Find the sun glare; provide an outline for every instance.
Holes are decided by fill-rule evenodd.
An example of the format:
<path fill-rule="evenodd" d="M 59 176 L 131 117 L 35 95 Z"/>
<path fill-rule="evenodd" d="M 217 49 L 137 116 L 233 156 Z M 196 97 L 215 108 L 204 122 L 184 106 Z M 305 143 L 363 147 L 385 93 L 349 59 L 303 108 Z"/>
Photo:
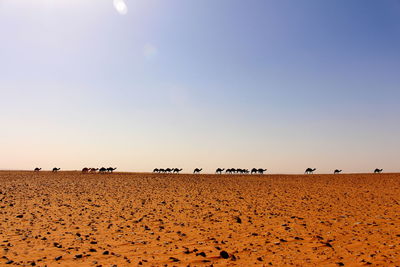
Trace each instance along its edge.
<path fill-rule="evenodd" d="M 113 4 L 115 8 L 119 14 L 123 15 L 127 14 L 128 10 L 128 8 L 124 0 L 113 0 Z"/>

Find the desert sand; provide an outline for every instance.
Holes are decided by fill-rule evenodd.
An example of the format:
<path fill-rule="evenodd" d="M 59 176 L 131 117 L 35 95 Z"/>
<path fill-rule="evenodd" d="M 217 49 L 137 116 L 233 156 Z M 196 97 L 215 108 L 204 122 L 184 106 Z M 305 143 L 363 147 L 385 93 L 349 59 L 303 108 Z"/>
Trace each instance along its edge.
<path fill-rule="evenodd" d="M 364 265 L 385 266 L 400 266 L 400 174 L 280 175 L 210 175 L 122 173 L 106 174 L 82 174 L 78 172 L 16 172 L 2 171 L 0 175 L 0 240 L 1 248 L 0 265 L 47 266 L 229 266 L 360 266 Z"/>

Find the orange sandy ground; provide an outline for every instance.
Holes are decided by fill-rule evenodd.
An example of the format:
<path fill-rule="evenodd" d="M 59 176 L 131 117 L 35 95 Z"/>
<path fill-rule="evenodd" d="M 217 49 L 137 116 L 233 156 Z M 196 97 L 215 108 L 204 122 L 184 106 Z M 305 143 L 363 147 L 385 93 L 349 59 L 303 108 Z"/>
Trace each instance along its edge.
<path fill-rule="evenodd" d="M 231 266 L 288 266 L 356 266 L 365 265 L 400 266 L 400 174 L 280 175 L 176 175 L 120 173 L 112 174 L 82 174 L 78 172 L 41 173 L 27 172 L 0 172 L 0 236 L 1 252 L 0 265 L 11 264 L 45 266 L 138 266 Z M 227 251 L 231 258 L 225 260 L 219 256 L 221 251 Z"/>

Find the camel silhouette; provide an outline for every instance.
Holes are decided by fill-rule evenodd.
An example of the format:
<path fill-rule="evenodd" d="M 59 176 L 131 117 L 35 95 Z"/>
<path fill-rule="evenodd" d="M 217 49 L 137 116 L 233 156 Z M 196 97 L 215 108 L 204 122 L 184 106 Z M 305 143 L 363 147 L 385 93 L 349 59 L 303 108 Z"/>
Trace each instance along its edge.
<path fill-rule="evenodd" d="M 240 174 L 238 173 L 242 174 L 246 171 L 243 169 L 237 168 L 236 171 L 236 173 Z"/>
<path fill-rule="evenodd" d="M 384 170 L 382 169 L 378 169 L 378 168 L 374 170 L 374 173 L 380 173 Z"/>
<path fill-rule="evenodd" d="M 342 170 L 336 169 L 334 172 L 334 174 L 338 174 L 342 172 Z"/>
<path fill-rule="evenodd" d="M 105 173 L 107 170 L 107 168 L 103 167 L 102 166 L 99 170 L 100 173 Z"/>
<path fill-rule="evenodd" d="M 39 172 L 42 168 L 40 168 L 36 167 L 34 170 L 35 172 Z"/>
<path fill-rule="evenodd" d="M 153 173 L 158 173 L 159 171 L 158 167 L 157 169 L 156 167 L 153 171 Z"/>
<path fill-rule="evenodd" d="M 89 168 L 86 167 L 82 169 L 82 173 L 88 173 L 89 172 Z"/>
<path fill-rule="evenodd" d="M 175 173 L 179 174 L 181 170 L 182 171 L 184 169 L 180 168 L 182 169 L 174 168 L 173 171 L 173 173 Z"/>
<path fill-rule="evenodd" d="M 265 171 L 267 171 L 267 169 L 263 169 L 261 168 L 257 170 L 258 174 L 264 174 Z"/>
<path fill-rule="evenodd" d="M 111 172 L 111 173 L 118 168 L 114 168 L 110 167 L 108 169 L 107 167 L 107 172 Z"/>
<path fill-rule="evenodd" d="M 197 172 L 199 175 L 202 170 L 202 168 L 198 169 L 200 168 L 195 168 L 193 172 L 193 174 L 196 174 Z"/>
<path fill-rule="evenodd" d="M 248 174 L 249 172 L 249 170 L 248 169 L 244 169 L 238 168 L 237 170 L 236 168 L 236 173 L 244 174 Z"/>
<path fill-rule="evenodd" d="M 164 171 L 167 173 L 171 173 L 174 169 L 175 168 L 168 168 Z"/>
<path fill-rule="evenodd" d="M 317 168 L 311 169 L 313 168 L 307 168 L 305 172 L 305 174 L 313 174 L 313 173 L 316 169 Z"/>
<path fill-rule="evenodd" d="M 256 168 L 252 168 L 251 173 L 252 174 L 254 174 L 258 173 L 258 169 Z"/>
<path fill-rule="evenodd" d="M 92 171 L 94 173 L 98 171 L 100 169 L 98 168 L 89 168 L 89 170 L 92 174 Z"/>
<path fill-rule="evenodd" d="M 161 168 L 159 169 L 159 173 L 165 173 L 167 171 L 165 169 Z"/>
<path fill-rule="evenodd" d="M 222 170 L 223 171 L 226 169 L 217 168 L 216 171 L 217 174 L 222 174 Z"/>
<path fill-rule="evenodd" d="M 52 169 L 52 172 L 57 172 L 61 169 L 60 168 L 56 168 L 56 167 Z"/>

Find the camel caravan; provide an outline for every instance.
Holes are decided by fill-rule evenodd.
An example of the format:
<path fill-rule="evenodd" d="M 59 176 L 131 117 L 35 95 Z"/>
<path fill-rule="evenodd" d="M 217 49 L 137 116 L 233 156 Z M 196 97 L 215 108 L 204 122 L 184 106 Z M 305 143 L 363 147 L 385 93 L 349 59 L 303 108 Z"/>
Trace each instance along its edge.
<path fill-rule="evenodd" d="M 110 167 L 106 168 L 105 167 L 97 168 L 90 168 L 84 167 L 81 172 L 84 173 L 113 173 L 117 168 Z M 53 174 L 54 173 L 56 173 L 62 169 L 56 167 L 52 169 Z M 34 167 L 34 172 L 38 172 L 42 170 L 42 168 L 36 167 L 35 169 Z"/>
<path fill-rule="evenodd" d="M 61 169 L 56 167 L 52 169 L 52 173 L 53 171 L 54 173 L 59 171 Z M 34 172 L 38 172 L 42 170 L 42 168 L 40 168 L 36 167 L 34 170 Z"/>
<path fill-rule="evenodd" d="M 233 168 L 227 168 L 229 169 L 221 168 L 217 168 L 215 173 L 220 175 L 224 173 L 227 174 L 251 174 L 262 175 L 268 170 L 261 168 L 252 168 L 250 172 L 249 169 Z M 84 167 L 81 172 L 85 174 L 88 173 L 113 173 L 117 168 L 110 167 L 106 168 L 105 167 L 97 168 L 90 168 Z M 184 169 L 180 168 L 155 168 L 152 173 L 169 174 L 178 174 Z M 307 168 L 303 174 L 314 174 L 317 168 Z M 201 168 L 195 168 L 192 174 L 200 174 L 203 169 Z M 372 173 L 382 173 L 383 169 L 376 168 Z M 338 174 L 342 173 L 342 169 L 335 169 L 333 174 Z M 53 173 L 57 173 L 61 168 L 54 167 L 52 170 Z M 38 172 L 42 170 L 42 168 L 36 167 L 33 172 Z"/>
<path fill-rule="evenodd" d="M 264 174 L 264 172 L 268 170 L 267 169 L 257 168 L 253 168 L 250 172 L 248 169 L 244 169 L 236 168 L 238 169 L 232 168 L 228 169 L 222 168 L 217 168 L 215 172 L 217 174 L 223 174 L 224 170 L 226 174 Z M 154 168 L 153 173 L 174 174 L 178 174 L 184 169 L 174 168 L 165 168 L 167 169 L 161 168 Z M 201 168 L 196 168 L 193 170 L 193 174 L 200 174 L 203 169 Z"/>
<path fill-rule="evenodd" d="M 233 168 L 223 169 L 220 168 L 216 169 L 216 171 L 217 174 L 223 174 L 221 173 L 225 170 L 225 174 L 265 174 L 263 173 L 267 171 L 267 169 L 257 168 L 252 168 L 250 172 L 249 169 Z"/>
<path fill-rule="evenodd" d="M 167 169 L 161 168 L 155 168 L 153 171 L 153 173 L 173 173 L 178 174 L 184 169 L 174 168 L 165 168 Z"/>
<path fill-rule="evenodd" d="M 82 173 L 114 173 L 112 172 L 118 168 L 109 167 L 107 168 L 104 167 L 98 168 L 88 168 L 86 167 L 82 169 Z"/>

